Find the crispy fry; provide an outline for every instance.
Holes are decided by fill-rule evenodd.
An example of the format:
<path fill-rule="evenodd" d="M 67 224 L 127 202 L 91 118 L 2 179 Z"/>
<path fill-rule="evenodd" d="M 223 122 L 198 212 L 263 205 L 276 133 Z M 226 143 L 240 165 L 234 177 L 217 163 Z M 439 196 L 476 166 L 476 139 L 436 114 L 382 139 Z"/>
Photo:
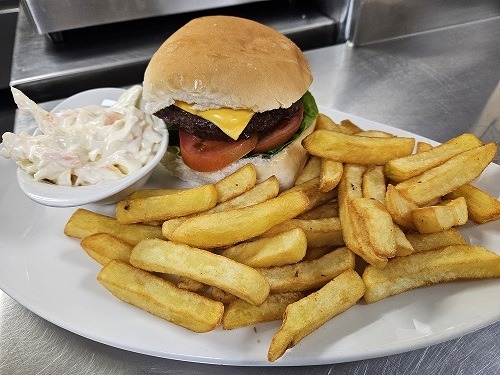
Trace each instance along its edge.
<path fill-rule="evenodd" d="M 206 185 L 195 188 L 187 189 L 175 194 L 171 194 L 160 196 L 130 200 L 118 202 L 116 209 L 116 217 L 119 222 L 127 224 L 160 220 L 166 220 L 208 210 L 215 206 L 217 199 L 217 192 L 214 185 Z"/>
<path fill-rule="evenodd" d="M 327 159 L 321 158 L 321 164 L 319 180 L 319 190 L 322 192 L 328 192 L 335 188 L 338 184 L 342 175 L 343 169 L 342 163 L 335 161 Z"/>
<path fill-rule="evenodd" d="M 454 226 L 462 225 L 466 223 L 468 219 L 467 205 L 464 197 L 460 197 L 441 205 L 418 208 L 411 213 L 417 230 L 421 233 L 433 233 L 448 229 Z"/>
<path fill-rule="evenodd" d="M 426 171 L 441 164 L 459 154 L 468 150 L 481 146 L 482 142 L 473 134 L 463 134 L 427 151 L 392 160 L 385 165 L 385 172 L 389 179 L 396 182 L 400 182 L 421 174 Z"/>
<path fill-rule="evenodd" d="M 406 256 L 414 252 L 414 250 L 412 245 L 405 234 L 397 224 L 394 224 L 394 231 L 396 246 L 396 256 Z"/>
<path fill-rule="evenodd" d="M 222 304 L 188 291 L 179 289 L 169 282 L 123 262 L 113 260 L 103 267 L 97 277 L 100 283 L 106 287 L 110 292 L 120 299 L 166 320 L 195 332 L 206 332 L 214 329 L 219 323 L 222 318 L 224 308 Z"/>
<path fill-rule="evenodd" d="M 344 242 L 346 246 L 369 263 L 378 267 L 384 267 L 388 259 L 375 253 L 369 242 L 368 233 L 362 228 L 362 224 L 357 219 L 357 215 L 353 214 L 351 206 L 351 200 L 362 197 L 362 177 L 367 167 L 361 165 L 347 164 L 344 167 L 344 172 L 338 187 L 339 212 Z"/>
<path fill-rule="evenodd" d="M 90 235 L 98 233 L 108 233 L 132 245 L 136 244 L 142 240 L 148 238 L 164 238 L 161 232 L 161 228 L 142 224 L 122 224 L 117 222 L 116 219 L 80 208 L 75 211 L 64 228 L 64 232 L 67 236 L 79 238 L 83 238 Z"/>
<path fill-rule="evenodd" d="M 182 244 L 159 240 L 144 240 L 134 247 L 130 259 L 130 263 L 139 268 L 149 271 L 167 273 L 188 277 L 206 284 L 215 286 L 253 304 L 259 305 L 266 299 L 269 292 L 269 286 L 265 279 L 254 269 L 234 261 L 228 258 Z"/>
<path fill-rule="evenodd" d="M 288 305 L 285 312 L 282 326 L 273 338 L 268 353 L 268 361 L 273 362 L 282 356 L 287 349 L 293 347 L 303 338 L 337 315 L 343 312 L 354 305 L 363 295 L 365 290 L 365 286 L 359 275 L 354 270 L 347 270 L 331 281 L 318 291 L 311 294 L 294 303 Z"/>
<path fill-rule="evenodd" d="M 369 164 L 382 165 L 393 159 L 409 155 L 412 153 L 415 141 L 413 138 L 404 138 L 400 137 L 386 138 L 365 137 L 321 130 L 316 130 L 305 138 L 302 143 L 304 147 L 310 154 L 346 163 L 359 164 Z"/>
<path fill-rule="evenodd" d="M 345 119 L 340 121 L 339 127 L 343 133 L 349 134 L 353 134 L 358 133 L 364 131 L 361 128 L 348 119 Z"/>
<path fill-rule="evenodd" d="M 303 295 L 299 292 L 288 292 L 284 293 L 270 294 L 264 303 L 259 306 L 254 306 L 240 299 L 232 301 L 225 310 L 221 323 L 224 330 L 229 330 L 250 325 L 282 319 L 284 313 L 287 306 L 291 303 L 298 301 Z"/>
<path fill-rule="evenodd" d="M 367 231 L 370 244 L 377 255 L 387 258 L 393 258 L 396 254 L 396 244 L 394 230 L 394 225 L 391 216 L 384 205 L 376 199 L 364 198 L 356 198 L 351 201 L 353 209 L 357 215 L 358 215 L 363 226 Z"/>
<path fill-rule="evenodd" d="M 344 245 L 340 220 L 337 216 L 330 218 L 318 219 L 312 220 L 292 219 L 277 225 L 262 235 L 265 237 L 274 236 L 294 228 L 300 228 L 304 231 L 307 241 L 307 247 L 336 246 Z"/>
<path fill-rule="evenodd" d="M 348 269 L 354 269 L 354 254 L 348 249 L 344 247 L 335 250 L 315 260 L 307 261 L 303 261 L 295 264 L 279 267 L 257 269 L 269 283 L 272 292 L 304 291 L 318 288 L 324 285 L 333 278 Z"/>
<path fill-rule="evenodd" d="M 212 287 L 211 290 L 211 296 L 213 300 L 218 301 L 224 304 L 228 304 L 237 299 L 238 299 L 236 296 L 221 289 L 216 287 Z"/>
<path fill-rule="evenodd" d="M 280 186 L 279 182 L 275 176 L 272 176 L 256 185 L 252 188 L 238 196 L 217 205 L 205 213 L 211 213 L 240 208 L 247 207 L 255 204 L 264 202 L 272 198 L 274 198 L 278 195 Z"/>
<path fill-rule="evenodd" d="M 313 219 L 320 219 L 334 217 L 338 217 L 339 213 L 338 200 L 336 199 L 332 199 L 312 209 L 301 214 L 296 217 L 298 219 L 312 220 Z"/>
<path fill-rule="evenodd" d="M 309 204 L 306 211 L 308 211 L 336 197 L 337 195 L 337 191 L 338 190 L 334 189 L 328 192 L 323 192 L 319 191 L 319 176 L 302 184 L 294 186 L 290 189 L 283 191 L 280 195 L 288 194 L 294 192 L 300 191 L 306 194 L 309 200 Z"/>
<path fill-rule="evenodd" d="M 315 130 L 325 130 L 339 132 L 344 132 L 345 129 L 341 129 L 339 125 L 335 123 L 332 119 L 327 116 L 323 114 L 319 114 L 317 118 Z"/>
<path fill-rule="evenodd" d="M 203 292 L 208 286 L 205 284 L 200 282 L 184 276 L 180 276 L 177 282 L 177 286 L 178 288 L 187 290 L 193 292 Z"/>
<path fill-rule="evenodd" d="M 223 251 L 221 255 L 225 256 L 238 262 L 253 267 L 266 267 L 281 266 L 295 263 L 303 259 L 305 255 L 307 247 L 307 240 L 306 235 L 301 228 L 294 228 L 271 237 L 261 238 L 252 242 L 248 242 L 233 246 Z"/>
<path fill-rule="evenodd" d="M 297 186 L 316 178 L 319 177 L 320 174 L 321 158 L 315 156 L 311 156 L 307 162 L 304 167 L 299 173 L 294 185 Z"/>
<path fill-rule="evenodd" d="M 362 275 L 366 286 L 365 300 L 369 303 L 416 288 L 427 285 L 463 279 L 500 278 L 500 256 L 488 250 L 478 246 L 462 245 L 452 245 L 444 248 L 418 253 L 412 255 L 391 260 L 383 270 L 368 266 Z"/>
<path fill-rule="evenodd" d="M 221 203 L 227 201 L 240 195 L 252 188 L 255 185 L 257 176 L 256 170 L 254 164 L 248 163 L 228 176 L 216 183 L 214 185 L 217 192 L 217 203 Z"/>
<path fill-rule="evenodd" d="M 406 237 L 411 244 L 413 248 L 414 253 L 432 250 L 434 250 L 451 245 L 463 245 L 467 244 L 467 243 L 456 229 L 449 229 L 438 232 L 426 234 L 416 233 L 410 233 L 406 234 Z"/>
<path fill-rule="evenodd" d="M 413 211 L 420 207 L 416 204 L 404 196 L 392 185 L 388 185 L 386 193 L 385 203 L 388 210 L 392 217 L 393 221 L 404 228 L 416 230 L 412 215 L 412 211 Z"/>
<path fill-rule="evenodd" d="M 386 132 L 375 130 L 364 130 L 366 131 L 361 131 L 357 133 L 354 134 L 358 136 L 371 137 L 386 138 L 395 137 L 395 135 Z"/>
<path fill-rule="evenodd" d="M 417 142 L 416 151 L 416 153 L 419 153 L 431 150 L 433 147 L 432 145 L 426 142 L 420 141 L 422 142 Z"/>
<path fill-rule="evenodd" d="M 438 166 L 428 170 L 420 175 L 400 183 L 396 187 L 404 196 L 419 205 L 423 205 L 433 200 L 449 193 L 477 178 L 493 159 L 496 155 L 497 145 L 493 142 L 483 146 L 477 147 L 459 154 Z"/>
<path fill-rule="evenodd" d="M 97 233 L 83 238 L 80 244 L 82 248 L 86 251 L 89 256 L 104 266 L 110 261 L 114 259 L 127 263 L 128 263 L 133 247 L 134 246 L 114 236 L 107 233 Z"/>
<path fill-rule="evenodd" d="M 221 247 L 235 244 L 260 235 L 279 223 L 290 219 L 305 211 L 309 205 L 309 200 L 304 193 L 299 191 L 278 196 L 262 203 L 247 207 L 208 214 L 202 214 L 189 218 L 172 230 L 168 221 L 163 224 L 165 236 L 174 241 L 202 248 L 210 248 Z"/>
<path fill-rule="evenodd" d="M 386 187 L 386 181 L 383 166 L 370 166 L 366 171 L 363 176 L 362 187 L 363 197 L 368 198 L 372 198 L 376 199 L 382 203 L 385 203 Z"/>
<path fill-rule="evenodd" d="M 480 224 L 500 219 L 500 201 L 490 195 L 482 190 L 470 184 L 466 184 L 453 191 L 445 196 L 446 199 L 455 199 L 459 197 L 464 197 L 466 201 L 469 217 L 475 223 Z"/>
<path fill-rule="evenodd" d="M 324 246 L 322 247 L 308 247 L 306 253 L 306 254 L 302 260 L 305 261 L 309 261 L 317 259 L 333 251 L 334 247 L 330 246 Z"/>

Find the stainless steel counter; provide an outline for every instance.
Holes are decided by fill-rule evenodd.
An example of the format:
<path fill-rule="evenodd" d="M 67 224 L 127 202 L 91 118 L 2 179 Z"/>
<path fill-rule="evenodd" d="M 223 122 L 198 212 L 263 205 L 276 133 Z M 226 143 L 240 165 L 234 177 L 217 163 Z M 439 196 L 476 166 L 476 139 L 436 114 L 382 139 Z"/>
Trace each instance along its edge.
<path fill-rule="evenodd" d="M 500 17 L 442 29 L 357 48 L 342 45 L 309 51 L 307 55 L 316 78 L 311 89 L 320 105 L 404 129 L 441 141 L 465 131 L 472 131 L 486 141 L 500 141 L 500 44 Z M 117 349 L 85 339 L 62 329 L 38 317 L 0 291 L 0 374 L 282 374 L 331 374 L 338 373 L 363 374 L 500 374 L 500 322 L 454 340 L 426 348 L 387 357 L 354 362 L 319 366 L 256 368 L 219 366 L 188 363 L 150 357 Z M 18 122 L 16 128 L 24 126 Z"/>

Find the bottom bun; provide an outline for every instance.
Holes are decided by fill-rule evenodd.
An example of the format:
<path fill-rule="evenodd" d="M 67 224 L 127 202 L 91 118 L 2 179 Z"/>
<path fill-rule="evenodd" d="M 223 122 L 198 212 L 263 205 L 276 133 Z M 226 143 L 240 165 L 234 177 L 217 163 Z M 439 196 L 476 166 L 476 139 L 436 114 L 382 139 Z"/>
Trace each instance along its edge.
<path fill-rule="evenodd" d="M 256 156 L 243 158 L 218 171 L 212 172 L 199 172 L 191 169 L 184 163 L 181 156 L 167 151 L 161 162 L 172 175 L 190 183 L 195 186 L 206 184 L 212 184 L 218 182 L 246 164 L 251 163 L 255 165 L 257 173 L 257 183 L 261 182 L 274 175 L 279 181 L 281 190 L 292 188 L 299 173 L 303 168 L 308 156 L 307 152 L 301 145 L 302 140 L 314 130 L 317 121 L 314 121 L 304 132 L 289 145 L 280 152 L 270 157 Z"/>

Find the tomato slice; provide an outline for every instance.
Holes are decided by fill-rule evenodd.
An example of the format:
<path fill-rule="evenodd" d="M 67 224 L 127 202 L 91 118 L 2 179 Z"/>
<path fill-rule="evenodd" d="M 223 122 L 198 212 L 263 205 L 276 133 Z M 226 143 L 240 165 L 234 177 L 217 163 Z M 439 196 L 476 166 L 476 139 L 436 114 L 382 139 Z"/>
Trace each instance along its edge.
<path fill-rule="evenodd" d="M 211 172 L 219 170 L 231 164 L 235 161 L 240 159 L 254 149 L 258 141 L 258 136 L 253 136 L 247 139 L 229 142 L 222 141 L 204 140 L 195 136 L 185 130 L 179 130 L 179 136 L 181 155 L 185 164 L 192 169 L 201 172 Z"/>
<path fill-rule="evenodd" d="M 297 131 L 300 127 L 302 121 L 303 115 L 303 106 L 301 105 L 299 110 L 293 115 L 291 119 L 287 120 L 281 120 L 277 125 L 276 129 L 270 133 L 260 138 L 256 146 L 253 151 L 255 153 L 261 153 L 269 151 L 283 144 L 289 140 Z"/>

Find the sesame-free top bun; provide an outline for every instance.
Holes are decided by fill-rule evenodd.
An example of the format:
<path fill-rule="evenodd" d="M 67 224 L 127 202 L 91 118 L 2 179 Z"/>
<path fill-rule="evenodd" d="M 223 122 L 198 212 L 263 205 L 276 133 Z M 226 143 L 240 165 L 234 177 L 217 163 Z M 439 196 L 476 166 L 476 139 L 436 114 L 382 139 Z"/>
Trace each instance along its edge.
<path fill-rule="evenodd" d="M 196 105 L 197 109 L 210 109 L 224 107 L 236 109 L 249 109 L 255 112 L 262 112 L 278 108 L 288 108 L 307 91 L 312 81 L 312 77 L 309 66 L 301 50 L 289 39 L 273 29 L 259 23 L 241 18 L 225 16 L 209 16 L 192 20 L 169 37 L 153 56 L 146 70 L 143 85 L 143 95 L 146 102 L 146 112 L 153 113 L 173 104 L 177 100 Z"/>

